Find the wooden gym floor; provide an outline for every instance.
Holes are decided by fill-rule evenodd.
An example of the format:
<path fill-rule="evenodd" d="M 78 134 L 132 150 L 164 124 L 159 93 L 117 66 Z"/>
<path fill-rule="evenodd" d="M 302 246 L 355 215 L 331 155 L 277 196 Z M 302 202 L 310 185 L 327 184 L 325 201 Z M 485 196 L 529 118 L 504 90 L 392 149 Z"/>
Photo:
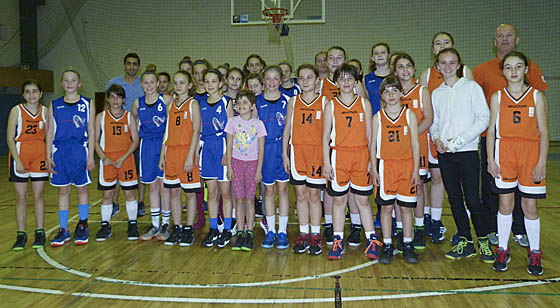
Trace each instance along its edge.
<path fill-rule="evenodd" d="M 341 296 L 343 306 L 352 307 L 452 306 L 457 307 L 557 307 L 560 294 L 560 251 L 559 228 L 556 224 L 560 219 L 560 144 L 552 144 L 547 172 L 548 198 L 539 202 L 539 215 L 541 219 L 541 246 L 544 253 L 544 275 L 537 278 L 526 273 L 527 250 L 510 241 L 511 261 L 508 272 L 497 273 L 477 257 L 456 261 L 447 260 L 443 255 L 452 247 L 448 240 L 440 244 L 428 243 L 426 249 L 420 253 L 420 263 L 415 265 L 406 264 L 401 256 L 396 256 L 392 265 L 373 264 L 363 255 L 364 244 L 356 249 L 349 247 L 341 261 L 329 261 L 326 256 L 329 248 L 325 246 L 321 256 L 297 255 L 290 250 L 264 249 L 259 247 L 264 237 L 262 230 L 256 226 L 255 247 L 252 253 L 234 252 L 229 249 L 202 248 L 198 245 L 209 227 L 196 231 L 196 244 L 191 247 L 166 246 L 156 240 L 146 242 L 126 240 L 127 215 L 121 200 L 121 213 L 112 219 L 113 237 L 104 243 L 95 242 L 95 234 L 99 229 L 101 195 L 94 184 L 90 185 L 90 244 L 76 247 L 72 242 L 60 248 L 31 249 L 35 224 L 31 202 L 28 206 L 27 232 L 30 238 L 25 249 L 20 252 L 12 251 L 16 228 L 13 186 L 7 181 L 7 156 L 0 156 L 0 174 L 4 174 L 4 184 L 0 189 L 0 307 L 82 307 L 101 306 L 142 307 L 177 306 L 209 307 L 218 305 L 266 307 L 271 306 L 331 307 L 336 305 L 335 296 Z M 45 229 L 51 239 L 58 228 L 57 207 L 57 190 L 47 184 L 45 189 L 46 217 Z M 446 200 L 443 221 L 447 228 L 446 239 L 450 238 L 456 229 Z M 291 246 L 299 231 L 296 216 L 291 214 L 288 230 Z M 76 199 L 74 189 L 71 196 L 70 228 L 73 233 L 77 217 Z M 139 219 L 140 233 L 149 225 L 149 215 Z M 97 171 L 91 176 L 97 183 Z"/>

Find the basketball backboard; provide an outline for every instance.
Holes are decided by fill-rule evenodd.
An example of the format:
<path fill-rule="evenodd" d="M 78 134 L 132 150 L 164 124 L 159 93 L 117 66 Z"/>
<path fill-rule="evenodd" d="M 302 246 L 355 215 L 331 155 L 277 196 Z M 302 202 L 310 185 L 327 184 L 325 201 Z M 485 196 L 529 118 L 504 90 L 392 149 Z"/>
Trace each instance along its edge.
<path fill-rule="evenodd" d="M 231 0 L 231 15 L 230 19 L 231 25 L 237 26 L 252 25 L 264 25 L 270 17 L 264 16 L 262 13 L 263 10 L 269 8 L 283 8 L 288 10 L 288 14 L 284 18 L 284 23 L 289 24 L 321 23 L 325 23 L 325 0 Z"/>

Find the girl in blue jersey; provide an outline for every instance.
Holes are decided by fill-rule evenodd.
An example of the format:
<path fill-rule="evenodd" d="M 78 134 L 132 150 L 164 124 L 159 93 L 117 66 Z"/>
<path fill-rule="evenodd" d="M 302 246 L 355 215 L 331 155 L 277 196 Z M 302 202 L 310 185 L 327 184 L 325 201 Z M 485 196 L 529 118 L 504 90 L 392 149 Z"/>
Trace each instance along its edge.
<path fill-rule="evenodd" d="M 51 173 L 51 185 L 59 187 L 59 218 L 60 228 L 57 235 L 51 242 L 51 246 L 61 246 L 70 241 L 70 233 L 68 229 L 70 184 L 75 185 L 78 196 L 78 208 L 80 219 L 76 227 L 75 236 L 75 243 L 79 245 L 88 243 L 89 233 L 87 222 L 89 214 L 89 198 L 87 185 L 91 182 L 89 171 L 94 169 L 94 130 L 95 108 L 89 98 L 81 96 L 78 92 L 81 85 L 79 72 L 72 70 L 65 70 L 62 76 L 62 86 L 66 95 L 53 101 L 48 112 L 48 129 L 46 139 L 46 161 L 47 167 Z"/>
<path fill-rule="evenodd" d="M 258 118 L 264 122 L 267 133 L 265 140 L 264 157 L 262 170 L 263 182 L 265 186 L 264 199 L 266 218 L 268 226 L 268 231 L 265 239 L 261 246 L 264 248 L 273 248 L 275 240 L 278 249 L 287 249 L 289 246 L 287 235 L 287 227 L 290 202 L 289 203 L 288 186 L 289 176 L 285 171 L 283 167 L 282 148 L 282 139 L 289 98 L 283 94 L 279 90 L 283 75 L 282 70 L 279 66 L 267 66 L 263 71 L 264 81 L 264 93 L 257 97 L 257 108 Z M 275 217 L 275 195 L 276 190 L 278 191 L 279 207 L 279 231 L 277 236 Z"/>
<path fill-rule="evenodd" d="M 299 85 L 295 83 L 291 76 L 292 74 L 292 67 L 290 63 L 286 61 L 283 61 L 278 64 L 282 70 L 283 75 L 282 82 L 280 89 L 281 92 L 289 97 L 295 96 L 301 93 L 301 89 Z"/>
<path fill-rule="evenodd" d="M 169 225 L 171 213 L 168 193 L 163 187 L 163 171 L 158 166 L 162 143 L 167 121 L 167 105 L 171 102 L 171 98 L 158 93 L 158 78 L 155 72 L 151 71 L 145 71 L 141 77 L 141 82 L 145 95 L 137 99 L 133 104 L 132 109 L 132 114 L 139 120 L 138 132 L 140 140 L 139 152 L 140 160 L 140 179 L 142 183 L 149 184 L 150 188 L 149 197 L 150 201 L 151 225 L 148 229 L 140 238 L 142 240 L 150 240 L 156 237 L 160 240 L 166 240 L 170 233 L 170 229 Z M 163 223 L 160 227 L 160 207 L 162 208 Z"/>
<path fill-rule="evenodd" d="M 372 106 L 372 113 L 374 114 L 378 112 L 380 108 L 380 97 L 379 88 L 382 80 L 386 77 L 391 74 L 389 63 L 390 48 L 388 44 L 381 42 L 382 43 L 377 43 L 372 46 L 370 64 L 370 68 L 371 72 L 365 76 L 365 88 Z"/>
<path fill-rule="evenodd" d="M 204 73 L 204 87 L 209 95 L 200 97 L 201 128 L 200 145 L 201 149 L 200 160 L 200 175 L 205 181 L 208 191 L 208 207 L 210 218 L 210 230 L 200 245 L 207 248 L 216 245 L 220 248 L 224 247 L 231 241 L 232 213 L 232 208 L 230 182 L 227 176 L 226 155 L 226 139 L 227 135 L 224 131 L 228 118 L 233 116 L 233 110 L 230 102 L 221 92 L 223 76 L 218 70 L 210 69 Z M 218 193 L 220 193 L 223 201 L 224 229 L 221 235 L 218 229 Z"/>

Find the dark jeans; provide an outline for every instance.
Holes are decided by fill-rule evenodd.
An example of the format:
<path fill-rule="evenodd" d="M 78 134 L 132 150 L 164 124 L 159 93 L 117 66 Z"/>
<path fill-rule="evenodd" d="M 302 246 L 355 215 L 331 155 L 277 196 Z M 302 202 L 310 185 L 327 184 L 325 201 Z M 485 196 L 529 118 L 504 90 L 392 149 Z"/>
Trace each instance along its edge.
<path fill-rule="evenodd" d="M 478 238 L 488 235 L 489 229 L 488 220 L 489 216 L 488 211 L 482 204 L 479 195 L 479 177 L 480 163 L 477 150 L 464 152 L 438 154 L 438 158 L 444 186 L 448 196 L 448 200 L 451 206 L 453 216 L 458 229 L 459 235 L 465 237 L 469 240 L 472 240 L 468 216 L 464 208 L 465 202 L 471 213 L 472 222 Z"/>
<path fill-rule="evenodd" d="M 490 232 L 497 232 L 497 215 L 499 207 L 499 197 L 491 189 L 494 179 L 488 172 L 486 137 L 482 137 L 481 140 L 480 166 L 481 190 L 482 201 L 483 203 L 490 213 L 490 219 L 488 219 Z M 516 190 L 515 197 L 515 204 L 513 214 L 513 218 L 512 231 L 514 235 L 521 234 L 526 234 L 524 223 L 524 217 L 521 205 L 521 198 L 518 192 Z"/>

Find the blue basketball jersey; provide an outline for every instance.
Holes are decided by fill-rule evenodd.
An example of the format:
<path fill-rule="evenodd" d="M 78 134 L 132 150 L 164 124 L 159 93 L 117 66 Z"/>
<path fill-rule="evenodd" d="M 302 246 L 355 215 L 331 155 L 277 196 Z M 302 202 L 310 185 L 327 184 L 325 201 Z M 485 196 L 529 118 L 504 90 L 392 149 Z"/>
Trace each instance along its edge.
<path fill-rule="evenodd" d="M 279 89 L 281 93 L 289 97 L 292 97 L 297 95 L 301 93 L 301 88 L 295 82 L 291 88 L 286 88 L 280 87 L 280 89 Z"/>
<path fill-rule="evenodd" d="M 208 94 L 209 93 L 205 92 L 200 94 L 199 93 L 195 93 L 194 97 L 196 101 L 197 100 L 200 103 L 201 100 L 206 98 L 207 96 L 208 98 Z"/>
<path fill-rule="evenodd" d="M 265 137 L 265 141 L 278 141 L 282 140 L 283 132 L 284 128 L 288 102 L 290 98 L 282 93 L 280 98 L 274 101 L 265 100 L 264 93 L 257 96 L 256 105 L 259 119 L 263 121 L 268 135 Z"/>
<path fill-rule="evenodd" d="M 55 132 L 53 144 L 72 142 L 80 143 L 88 141 L 88 127 L 90 111 L 90 99 L 82 96 L 80 98 L 76 103 L 68 103 L 64 102 L 64 96 L 52 101 L 51 107 L 54 119 L 54 128 Z"/>
<path fill-rule="evenodd" d="M 228 101 L 226 97 L 222 96 L 220 100 L 213 104 L 209 104 L 207 99 L 208 95 L 199 99 L 201 118 L 201 140 L 205 140 L 211 138 L 218 137 L 223 138 L 227 137 L 224 131 L 228 119 L 227 110 Z"/>
<path fill-rule="evenodd" d="M 382 80 L 386 77 L 378 77 L 373 71 L 365 76 L 365 87 L 368 94 L 369 99 L 372 106 L 372 114 L 377 113 L 380 109 L 380 87 Z"/>
<path fill-rule="evenodd" d="M 167 107 L 161 93 L 155 103 L 151 105 L 146 104 L 146 96 L 141 96 L 138 100 L 139 138 L 152 137 L 159 137 L 163 138 L 165 132 L 167 120 Z"/>

